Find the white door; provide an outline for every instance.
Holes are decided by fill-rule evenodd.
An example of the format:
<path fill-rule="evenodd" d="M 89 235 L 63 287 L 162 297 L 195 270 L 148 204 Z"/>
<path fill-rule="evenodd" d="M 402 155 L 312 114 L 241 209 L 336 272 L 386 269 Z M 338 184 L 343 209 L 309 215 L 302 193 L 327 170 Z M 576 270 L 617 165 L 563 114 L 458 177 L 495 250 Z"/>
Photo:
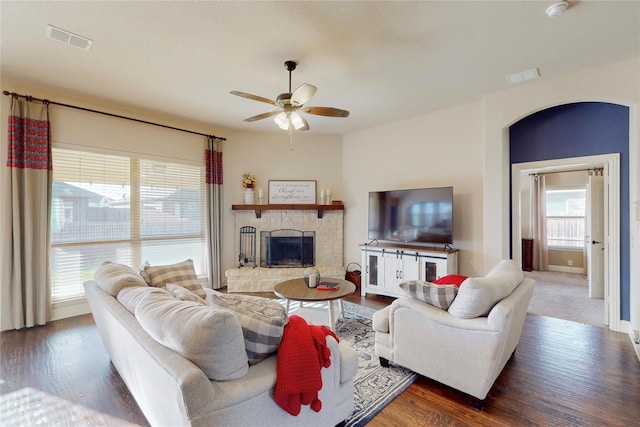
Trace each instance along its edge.
<path fill-rule="evenodd" d="M 604 208 L 605 204 L 604 195 L 604 177 L 600 176 L 588 176 L 586 203 L 586 230 L 587 262 L 589 289 L 589 298 L 604 298 L 605 294 L 604 277 L 605 241 L 604 224 Z"/>

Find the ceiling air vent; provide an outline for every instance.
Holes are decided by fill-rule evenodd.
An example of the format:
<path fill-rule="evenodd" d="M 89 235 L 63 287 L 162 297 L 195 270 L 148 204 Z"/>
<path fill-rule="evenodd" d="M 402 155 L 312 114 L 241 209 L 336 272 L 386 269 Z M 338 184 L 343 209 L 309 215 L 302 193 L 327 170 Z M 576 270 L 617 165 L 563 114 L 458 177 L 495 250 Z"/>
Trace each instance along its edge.
<path fill-rule="evenodd" d="M 92 40 L 52 26 L 48 24 L 46 30 L 47 37 L 52 39 L 57 40 L 72 46 L 88 51 L 92 44 Z"/>
<path fill-rule="evenodd" d="M 522 82 L 527 80 L 539 78 L 540 77 L 540 73 L 538 68 L 534 68 L 532 69 L 512 74 L 505 76 L 506 81 L 510 84 L 514 84 Z"/>

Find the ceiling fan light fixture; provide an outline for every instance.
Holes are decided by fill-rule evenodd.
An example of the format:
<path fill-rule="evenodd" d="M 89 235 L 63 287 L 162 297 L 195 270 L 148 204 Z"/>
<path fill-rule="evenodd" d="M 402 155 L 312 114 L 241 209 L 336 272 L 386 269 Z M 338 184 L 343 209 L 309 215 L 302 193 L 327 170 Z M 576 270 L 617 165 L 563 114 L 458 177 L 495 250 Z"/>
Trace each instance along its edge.
<path fill-rule="evenodd" d="M 284 130 L 288 130 L 290 126 L 290 121 L 288 116 L 286 112 L 282 111 L 284 112 L 281 112 L 275 116 L 274 121 L 276 123 L 280 129 Z"/>
<path fill-rule="evenodd" d="M 231 94 L 253 100 L 269 104 L 274 105 L 280 109 L 273 110 L 266 113 L 258 114 L 244 119 L 245 122 L 252 122 L 272 117 L 279 128 L 290 133 L 295 129 L 297 131 L 307 131 L 311 128 L 304 116 L 296 111 L 316 115 L 330 117 L 349 117 L 349 111 L 331 107 L 321 107 L 317 106 L 309 107 L 305 105 L 315 93 L 317 89 L 315 86 L 305 83 L 299 86 L 295 91 L 291 92 L 291 72 L 297 67 L 295 61 L 285 61 L 285 67 L 289 73 L 289 91 L 278 96 L 275 101 L 267 98 L 238 91 L 230 91 Z"/>
<path fill-rule="evenodd" d="M 290 117 L 292 123 L 295 129 L 295 130 L 299 130 L 305 126 L 305 124 L 302 118 L 298 113 L 294 111 L 295 112 L 291 112 Z"/>

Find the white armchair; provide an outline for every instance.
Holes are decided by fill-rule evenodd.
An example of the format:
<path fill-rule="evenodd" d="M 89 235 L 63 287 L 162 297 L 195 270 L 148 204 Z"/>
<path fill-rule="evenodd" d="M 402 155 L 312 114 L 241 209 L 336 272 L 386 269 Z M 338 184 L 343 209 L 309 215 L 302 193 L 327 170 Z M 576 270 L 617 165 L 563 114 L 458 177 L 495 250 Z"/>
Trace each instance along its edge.
<path fill-rule="evenodd" d="M 515 349 L 519 341 L 529 303 L 533 293 L 534 283 L 531 279 L 523 279 L 522 271 L 511 260 L 502 262 L 484 278 L 470 278 L 461 284 L 458 293 L 448 311 L 409 297 L 398 298 L 389 306 L 375 313 L 373 317 L 373 328 L 375 332 L 375 351 L 384 367 L 391 361 L 483 401 Z M 474 312 L 481 313 L 470 319 Z"/>

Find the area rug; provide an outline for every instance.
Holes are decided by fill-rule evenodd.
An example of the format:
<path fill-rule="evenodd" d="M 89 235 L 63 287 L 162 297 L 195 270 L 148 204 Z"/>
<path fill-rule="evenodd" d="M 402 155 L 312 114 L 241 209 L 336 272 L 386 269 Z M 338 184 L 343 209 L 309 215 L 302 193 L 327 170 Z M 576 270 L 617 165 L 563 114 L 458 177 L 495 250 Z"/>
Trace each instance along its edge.
<path fill-rule="evenodd" d="M 340 317 L 336 323 L 336 333 L 342 343 L 355 349 L 358 355 L 359 368 L 354 380 L 355 390 L 354 399 L 355 403 L 354 410 L 346 422 L 346 426 L 364 426 L 372 419 L 388 404 L 410 386 L 415 380 L 417 375 L 411 371 L 391 363 L 387 369 L 380 366 L 378 357 L 374 353 L 374 332 L 371 325 L 371 319 L 375 310 L 356 304 L 344 302 L 345 314 L 344 318 Z M 297 307 L 295 302 L 291 301 L 290 311 L 294 312 Z M 304 306 L 312 306 L 308 302 Z"/>

